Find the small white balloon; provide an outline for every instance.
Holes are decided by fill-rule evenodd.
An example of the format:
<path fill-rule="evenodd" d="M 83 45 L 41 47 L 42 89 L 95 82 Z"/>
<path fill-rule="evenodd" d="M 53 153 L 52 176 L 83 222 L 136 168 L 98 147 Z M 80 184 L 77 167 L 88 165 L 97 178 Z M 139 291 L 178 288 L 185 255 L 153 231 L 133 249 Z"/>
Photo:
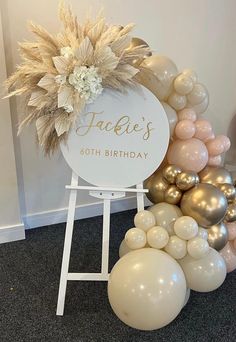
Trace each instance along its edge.
<path fill-rule="evenodd" d="M 187 96 L 187 98 L 188 102 L 192 105 L 197 105 L 203 102 L 206 97 L 208 96 L 208 92 L 206 88 L 203 84 L 198 83 L 196 84 L 195 84 L 192 90 Z"/>
<path fill-rule="evenodd" d="M 180 95 L 175 92 L 172 92 L 168 99 L 168 102 L 170 106 L 174 108 L 174 109 L 178 111 L 182 109 L 186 106 L 187 101 L 186 96 Z"/>
<path fill-rule="evenodd" d="M 194 84 L 193 79 L 192 81 L 191 77 L 181 74 L 178 76 L 177 76 L 174 82 L 174 87 L 176 92 L 181 95 L 185 95 L 191 92 L 193 88 Z"/>
<path fill-rule="evenodd" d="M 189 240 L 196 236 L 198 232 L 198 225 L 197 223 L 192 217 L 188 216 L 182 216 L 175 221 L 174 226 L 174 230 L 176 235 L 182 239 L 187 240 Z"/>
<path fill-rule="evenodd" d="M 184 75 L 191 78 L 194 84 L 195 83 L 197 82 L 197 75 L 195 71 L 191 69 L 186 69 L 182 71 L 182 75 Z"/>
<path fill-rule="evenodd" d="M 158 226 L 151 228 L 147 233 L 147 241 L 150 246 L 157 249 L 161 249 L 165 247 L 167 244 L 169 239 L 169 235 L 167 231 L 163 228 L 159 226 Z"/>
<path fill-rule="evenodd" d="M 187 246 L 187 250 L 190 256 L 194 258 L 195 259 L 199 259 L 205 257 L 209 251 L 209 245 L 207 241 L 206 240 L 199 237 L 196 237 L 188 241 Z"/>
<path fill-rule="evenodd" d="M 174 132 L 175 127 L 178 121 L 178 117 L 176 111 L 170 106 L 165 102 L 161 102 L 162 105 L 166 113 L 169 123 L 170 131 L 170 135 L 172 136 Z"/>
<path fill-rule="evenodd" d="M 204 227 L 199 227 L 197 236 L 205 240 L 208 240 L 208 233 L 207 229 L 203 228 Z"/>
<path fill-rule="evenodd" d="M 165 251 L 171 256 L 175 259 L 180 259 L 184 257 L 187 253 L 187 245 L 186 241 L 179 238 L 178 236 L 174 235 L 170 237 L 168 243 L 165 247 Z"/>
<path fill-rule="evenodd" d="M 139 249 L 145 247 L 147 241 L 146 238 L 146 234 L 142 229 L 136 228 L 132 228 L 128 230 L 125 235 L 125 241 L 127 246 L 131 249 Z"/>
<path fill-rule="evenodd" d="M 130 249 L 127 245 L 125 241 L 125 239 L 123 239 L 120 245 L 119 250 L 119 256 L 120 258 L 127 254 L 128 253 L 132 251 L 132 249 Z"/>
<path fill-rule="evenodd" d="M 155 217 L 152 212 L 145 210 L 138 212 L 135 216 L 134 221 L 135 227 L 143 230 L 144 231 L 148 231 L 151 227 L 155 226 Z"/>

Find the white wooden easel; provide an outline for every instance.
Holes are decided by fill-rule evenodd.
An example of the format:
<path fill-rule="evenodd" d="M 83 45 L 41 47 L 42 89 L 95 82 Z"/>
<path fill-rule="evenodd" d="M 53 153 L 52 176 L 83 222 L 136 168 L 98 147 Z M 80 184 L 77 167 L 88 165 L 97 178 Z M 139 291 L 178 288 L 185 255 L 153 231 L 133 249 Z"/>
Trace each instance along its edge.
<path fill-rule="evenodd" d="M 71 184 L 65 188 L 70 190 L 70 192 L 68 212 L 65 237 L 60 282 L 56 314 L 62 316 L 64 312 L 65 298 L 67 285 L 67 281 L 80 281 L 84 280 L 89 281 L 107 281 L 109 276 L 108 270 L 109 256 L 109 246 L 110 224 L 110 207 L 111 201 L 120 198 L 125 197 L 126 192 L 132 192 L 137 194 L 137 211 L 144 210 L 144 193 L 148 192 L 148 190 L 144 189 L 142 184 L 137 185 L 136 188 L 108 188 L 88 186 L 78 186 L 78 177 L 73 170 L 72 175 Z M 78 190 L 85 190 L 89 191 L 90 195 L 103 200 L 103 228 L 102 251 L 101 273 L 69 273 L 69 265 L 71 248 L 75 213 L 77 193 Z"/>

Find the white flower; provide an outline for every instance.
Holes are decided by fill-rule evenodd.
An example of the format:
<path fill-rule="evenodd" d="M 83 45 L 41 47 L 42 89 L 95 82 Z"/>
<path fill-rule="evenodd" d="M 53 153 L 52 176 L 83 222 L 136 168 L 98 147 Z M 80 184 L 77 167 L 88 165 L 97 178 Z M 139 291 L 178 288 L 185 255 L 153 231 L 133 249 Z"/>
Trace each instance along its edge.
<path fill-rule="evenodd" d="M 76 66 L 73 71 L 73 73 L 69 75 L 68 80 L 71 85 L 79 92 L 80 96 L 80 97 L 85 99 L 86 103 L 91 103 L 95 100 L 97 96 L 101 94 L 103 90 L 103 88 L 101 84 L 102 82 L 102 78 L 98 75 L 97 70 L 97 68 L 93 66 L 89 67 L 83 66 Z"/>
<path fill-rule="evenodd" d="M 72 105 L 64 105 L 63 107 L 67 113 L 70 113 L 74 111 L 74 109 Z"/>
<path fill-rule="evenodd" d="M 66 75 L 57 75 L 56 77 L 55 75 L 55 79 L 56 83 L 57 83 L 61 85 L 62 85 L 66 83 Z"/>
<path fill-rule="evenodd" d="M 63 56 L 66 58 L 73 57 L 74 55 L 74 53 L 71 47 L 67 46 L 68 47 L 64 47 L 60 49 L 60 53 L 62 57 Z"/>

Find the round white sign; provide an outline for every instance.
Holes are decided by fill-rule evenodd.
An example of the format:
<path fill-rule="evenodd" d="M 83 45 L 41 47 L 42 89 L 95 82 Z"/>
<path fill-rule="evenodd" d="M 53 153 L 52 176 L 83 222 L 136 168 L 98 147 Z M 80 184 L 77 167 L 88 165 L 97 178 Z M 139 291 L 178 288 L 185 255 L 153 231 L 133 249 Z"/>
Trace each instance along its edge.
<path fill-rule="evenodd" d="M 88 182 L 96 186 L 111 187 L 129 187 L 141 183 L 156 170 L 164 158 L 169 144 L 169 126 L 167 117 L 162 106 L 156 97 L 143 86 L 141 91 L 129 90 L 126 94 L 122 94 L 106 89 L 93 104 L 86 106 L 86 110 L 79 117 L 74 128 L 70 132 L 67 143 L 61 143 L 61 150 L 66 161 L 74 172 Z"/>

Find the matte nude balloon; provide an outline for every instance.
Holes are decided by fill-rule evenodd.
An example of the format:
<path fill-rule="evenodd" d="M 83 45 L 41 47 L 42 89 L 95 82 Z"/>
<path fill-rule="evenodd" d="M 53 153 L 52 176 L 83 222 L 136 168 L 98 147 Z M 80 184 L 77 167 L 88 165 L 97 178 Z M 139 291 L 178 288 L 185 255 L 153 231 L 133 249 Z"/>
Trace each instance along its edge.
<path fill-rule="evenodd" d="M 179 110 L 183 109 L 186 105 L 187 102 L 186 97 L 175 92 L 172 92 L 168 98 L 168 104 L 176 110 L 178 111 Z"/>
<path fill-rule="evenodd" d="M 194 84 L 194 83 L 191 77 L 187 76 L 183 74 L 179 74 L 174 81 L 174 87 L 176 92 L 181 95 L 185 95 L 191 92 L 193 88 Z"/>
<path fill-rule="evenodd" d="M 223 153 L 225 148 L 224 143 L 224 142 L 218 135 L 216 138 L 211 140 L 207 142 L 206 141 L 206 145 L 209 155 L 212 156 L 217 156 Z"/>
<path fill-rule="evenodd" d="M 229 240 L 233 240 L 236 239 L 236 222 L 228 222 L 227 224 L 226 222 L 226 226 L 228 231 L 228 238 Z"/>
<path fill-rule="evenodd" d="M 195 130 L 196 128 L 195 134 L 195 138 L 197 138 L 203 141 L 204 141 L 210 137 L 212 133 L 212 127 L 209 121 L 208 120 L 200 119 L 195 121 Z"/>
<path fill-rule="evenodd" d="M 125 239 L 123 239 L 120 245 L 119 250 L 119 256 L 120 258 L 124 256 L 126 254 L 132 251 L 132 249 L 130 249 L 127 245 L 125 241 Z"/>
<path fill-rule="evenodd" d="M 138 249 L 143 248 L 146 244 L 146 234 L 142 229 L 136 228 L 132 228 L 128 230 L 125 235 L 125 241 L 127 246 L 131 249 Z"/>
<path fill-rule="evenodd" d="M 185 69 L 182 71 L 182 75 L 184 75 L 191 78 L 194 84 L 195 83 L 197 82 L 197 75 L 195 71 L 191 69 Z"/>
<path fill-rule="evenodd" d="M 172 322 L 182 309 L 186 294 L 186 281 L 182 270 L 176 261 L 163 251 L 151 248 L 144 248 L 146 249 L 137 250 L 127 254 L 118 261 L 113 268 L 109 277 L 108 284 L 108 296 L 111 307 L 120 320 L 131 327 L 142 330 L 152 330 L 161 328 Z"/>
<path fill-rule="evenodd" d="M 224 152 L 227 152 L 230 148 L 231 144 L 230 140 L 227 136 L 223 135 L 219 135 L 218 138 L 222 143 L 222 144 L 224 147 Z"/>
<path fill-rule="evenodd" d="M 188 102 L 187 103 L 186 107 L 189 108 L 193 109 L 198 115 L 204 113 L 207 109 L 209 105 L 209 95 L 207 95 L 204 100 L 200 103 L 196 105 L 193 105 Z"/>
<path fill-rule="evenodd" d="M 178 206 L 163 202 L 153 206 L 148 209 L 149 210 L 154 214 L 156 221 L 156 225 L 160 226 L 164 228 L 168 231 L 169 235 L 173 235 L 174 233 L 172 223 L 174 223 L 178 217 L 182 216 L 182 213 Z"/>
<path fill-rule="evenodd" d="M 155 217 L 151 212 L 147 210 L 144 210 L 139 212 L 135 215 L 134 220 L 135 227 L 141 229 L 146 232 L 147 231 L 152 227 L 155 226 Z"/>
<path fill-rule="evenodd" d="M 186 294 L 184 302 L 183 307 L 187 304 L 190 297 L 191 290 L 188 288 L 187 287 Z"/>
<path fill-rule="evenodd" d="M 172 136 L 174 132 L 175 127 L 178 121 L 178 117 L 176 111 L 170 106 L 165 102 L 161 102 L 162 105 L 166 113 L 169 123 L 170 131 L 170 135 Z"/>
<path fill-rule="evenodd" d="M 182 109 L 182 110 L 178 112 L 178 117 L 179 121 L 184 120 L 190 120 L 194 122 L 196 121 L 197 117 L 196 113 L 193 109 L 189 108 L 186 108 Z"/>
<path fill-rule="evenodd" d="M 176 164 L 184 170 L 199 172 L 205 167 L 208 161 L 208 152 L 204 143 L 198 139 L 193 138 L 186 140 L 177 140 L 172 143 L 169 148 L 167 154 L 167 159 L 169 164 Z"/>
<path fill-rule="evenodd" d="M 219 156 L 213 156 L 215 157 L 211 156 L 209 157 L 207 165 L 212 166 L 220 166 L 222 162 L 222 158 L 221 155 L 217 155 Z"/>
<path fill-rule="evenodd" d="M 204 258 L 199 259 L 195 259 L 188 255 L 182 259 L 178 261 L 182 268 L 186 277 L 187 285 L 192 290 L 200 292 L 209 292 L 214 290 L 221 286 L 225 279 L 226 275 L 226 267 L 225 262 L 221 255 L 214 249 L 210 248 L 207 254 Z"/>
<path fill-rule="evenodd" d="M 187 250 L 190 256 L 194 258 L 195 259 L 199 259 L 205 257 L 209 250 L 209 246 L 208 242 L 200 237 L 199 238 L 198 236 L 191 239 L 187 242 Z"/>
<path fill-rule="evenodd" d="M 196 128 L 195 129 L 195 124 L 190 120 L 180 120 L 182 121 L 178 122 L 175 128 L 175 134 L 178 139 L 182 139 L 183 140 L 192 138 L 195 134 Z"/>
<path fill-rule="evenodd" d="M 169 235 L 166 229 L 163 228 L 158 226 L 156 226 L 152 228 L 147 232 L 147 241 L 150 246 L 150 247 L 160 249 L 164 248 L 167 244 L 169 240 Z"/>
<path fill-rule="evenodd" d="M 220 254 L 223 258 L 226 264 L 227 272 L 229 273 L 235 270 L 236 268 L 236 250 L 234 249 L 232 241 L 229 241 L 226 245 L 220 252 Z"/>
<path fill-rule="evenodd" d="M 171 235 L 173 236 L 170 236 L 169 240 L 166 246 L 165 247 L 165 251 L 171 256 L 175 259 L 180 259 L 184 257 L 186 255 L 187 251 L 187 245 L 186 241 L 182 239 L 175 235 Z"/>
<path fill-rule="evenodd" d="M 208 94 L 207 90 L 205 86 L 199 83 L 198 83 L 196 84 L 195 84 L 191 92 L 187 95 L 187 99 L 190 104 L 193 105 L 197 105 L 203 102 L 204 100 L 208 95 Z"/>
<path fill-rule="evenodd" d="M 188 216 L 182 216 L 175 221 L 174 226 L 174 230 L 177 236 L 185 240 L 189 240 L 196 236 L 198 232 L 198 225 L 197 223 L 192 217 Z"/>

